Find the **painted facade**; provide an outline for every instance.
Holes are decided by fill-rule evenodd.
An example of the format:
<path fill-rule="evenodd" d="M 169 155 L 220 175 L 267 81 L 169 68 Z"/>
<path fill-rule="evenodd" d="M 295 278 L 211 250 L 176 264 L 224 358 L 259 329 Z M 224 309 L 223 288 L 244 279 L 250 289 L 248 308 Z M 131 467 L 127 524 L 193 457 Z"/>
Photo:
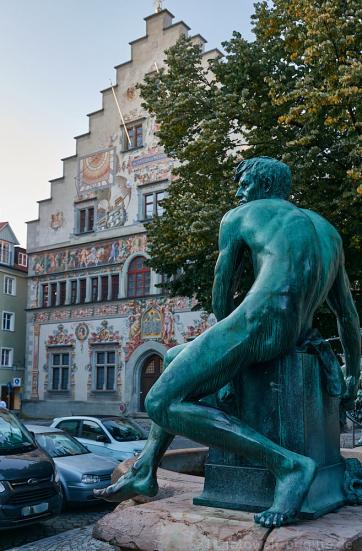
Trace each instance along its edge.
<path fill-rule="evenodd" d="M 0 400 L 5 401 L 10 409 L 20 410 L 23 391 L 25 366 L 26 299 L 27 283 L 27 257 L 25 249 L 21 248 L 9 224 L 0 222 Z"/>
<path fill-rule="evenodd" d="M 189 33 L 189 27 L 183 22 L 173 23 L 173 15 L 165 9 L 146 18 L 146 36 L 131 42 L 131 60 L 116 67 L 116 85 L 102 91 L 102 109 L 89 115 L 89 132 L 76 137 L 76 154 L 63 160 L 63 177 L 51 181 L 51 198 L 39 202 L 39 218 L 28 223 L 29 276 L 28 281 L 26 410 L 33 415 L 54 415 L 74 413 L 118 413 L 120 408 L 136 415 L 141 410 L 142 372 L 152 373 L 152 365 L 146 363 L 155 355 L 163 358 L 169 348 L 192 338 L 213 323 L 213 319 L 200 312 L 190 310 L 196 305 L 191 299 L 166 297 L 162 292 L 160 276 L 150 271 L 144 262 L 147 257 L 147 237 L 145 221 L 156 215 L 162 215 L 162 200 L 171 181 L 173 162 L 166 156 L 157 139 L 155 122 L 143 109 L 136 85 L 150 72 L 163 65 L 164 51 L 174 43 L 180 35 Z M 127 131 L 122 125 L 113 93 L 115 93 L 126 123 Z M 220 54 L 216 49 L 204 54 L 205 61 Z M 204 47 L 205 40 L 198 34 L 193 39 Z"/>

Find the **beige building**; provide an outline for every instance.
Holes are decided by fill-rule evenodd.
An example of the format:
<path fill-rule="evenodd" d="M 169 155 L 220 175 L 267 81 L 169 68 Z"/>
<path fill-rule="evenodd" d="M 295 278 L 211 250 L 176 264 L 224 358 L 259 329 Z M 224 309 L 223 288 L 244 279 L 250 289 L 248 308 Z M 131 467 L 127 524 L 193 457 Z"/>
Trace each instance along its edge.
<path fill-rule="evenodd" d="M 23 388 L 25 363 L 26 299 L 27 277 L 27 255 L 25 249 L 21 248 L 8 222 L 0 222 L 0 346 L 0 400 L 5 401 L 10 409 L 20 410 Z"/>
<path fill-rule="evenodd" d="M 168 349 L 197 335 L 214 321 L 201 312 L 192 312 L 193 301 L 186 298 L 168 298 L 157 285 L 162 280 L 146 266 L 147 252 L 146 220 L 162 215 L 162 202 L 171 180 L 172 162 L 167 157 L 155 137 L 156 122 L 143 110 L 136 86 L 146 75 L 164 64 L 164 51 L 183 34 L 189 34 L 189 27 L 183 22 L 173 22 L 173 15 L 166 9 L 146 18 L 146 35 L 131 42 L 131 59 L 117 66 L 115 87 L 102 90 L 102 108 L 89 115 L 89 132 L 76 137 L 76 154 L 63 160 L 63 176 L 51 181 L 51 198 L 39 201 L 39 218 L 28 223 L 28 242 L 29 264 L 27 329 L 27 375 L 25 411 L 32 415 L 49 416 L 76 413 L 117 413 L 120 409 L 135 415 L 143 415 L 145 395 L 160 373 L 164 355 Z M 205 60 L 220 55 L 217 49 L 204 54 Z M 198 34 L 193 39 L 204 47 L 205 40 Z M 121 122 L 117 101 L 124 117 L 126 128 Z"/>

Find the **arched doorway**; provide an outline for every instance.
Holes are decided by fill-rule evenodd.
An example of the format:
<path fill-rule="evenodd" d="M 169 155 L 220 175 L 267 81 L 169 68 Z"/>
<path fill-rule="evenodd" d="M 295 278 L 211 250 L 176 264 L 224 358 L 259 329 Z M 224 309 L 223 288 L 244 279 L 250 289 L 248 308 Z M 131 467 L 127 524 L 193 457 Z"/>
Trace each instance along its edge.
<path fill-rule="evenodd" d="M 144 362 L 141 369 L 140 394 L 140 411 L 145 412 L 145 399 L 149 391 L 161 374 L 162 370 L 163 363 L 163 359 L 157 354 L 152 355 L 147 357 Z"/>

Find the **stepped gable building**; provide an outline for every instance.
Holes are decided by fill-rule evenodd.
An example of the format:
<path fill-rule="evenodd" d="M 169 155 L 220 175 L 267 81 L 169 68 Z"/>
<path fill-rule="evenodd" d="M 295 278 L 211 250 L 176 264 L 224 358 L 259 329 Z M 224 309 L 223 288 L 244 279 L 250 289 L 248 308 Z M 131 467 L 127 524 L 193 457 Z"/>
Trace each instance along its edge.
<path fill-rule="evenodd" d="M 131 60 L 116 67 L 116 85 L 102 91 L 102 109 L 89 114 L 89 132 L 76 137 L 76 154 L 63 160 L 63 176 L 51 181 L 51 197 L 39 202 L 39 218 L 28 223 L 28 242 L 29 264 L 27 325 L 27 376 L 25 412 L 34 416 L 50 416 L 72 414 L 114 414 L 124 410 L 133 415 L 142 414 L 146 394 L 159 375 L 165 353 L 170 348 L 199 334 L 212 323 L 212 319 L 202 312 L 191 312 L 194 302 L 187 298 L 170 298 L 157 287 L 162 280 L 146 266 L 147 252 L 147 237 L 145 221 L 162 214 L 162 201 L 170 184 L 172 165 L 155 138 L 156 123 L 141 107 L 141 99 L 135 85 L 146 75 L 164 65 L 164 51 L 190 30 L 184 22 L 173 23 L 173 15 L 166 9 L 146 18 L 146 35 L 131 42 Z M 204 54 L 205 61 L 221 54 L 217 49 Z M 127 132 L 121 122 L 113 89 L 125 120 Z M 205 40 L 198 34 L 193 39 L 204 47 Z"/>
<path fill-rule="evenodd" d="M 21 248 L 17 239 L 8 222 L 0 222 L 0 346 L 0 400 L 6 402 L 9 409 L 19 410 L 21 406 L 21 400 L 25 363 L 26 300 L 27 278 L 27 255 L 25 249 Z"/>

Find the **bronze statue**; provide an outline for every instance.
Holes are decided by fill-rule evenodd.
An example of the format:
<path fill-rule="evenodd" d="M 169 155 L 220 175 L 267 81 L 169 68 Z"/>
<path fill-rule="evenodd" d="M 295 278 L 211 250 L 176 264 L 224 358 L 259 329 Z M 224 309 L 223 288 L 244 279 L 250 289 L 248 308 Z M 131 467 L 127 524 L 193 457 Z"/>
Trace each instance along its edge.
<path fill-rule="evenodd" d="M 247 425 L 240 419 L 206 403 L 205 398 L 222 390 L 244 369 L 264 363 L 284 355 L 307 339 L 313 327 L 313 316 L 318 308 L 326 301 L 336 316 L 346 361 L 347 379 L 341 382 L 341 371 L 333 365 L 325 371 L 329 393 L 340 398 L 347 409 L 356 397 L 360 373 L 360 333 L 358 316 L 353 302 L 345 269 L 342 241 L 335 228 L 315 212 L 299 208 L 288 201 L 291 185 L 290 169 L 284 163 L 267 157 L 246 160 L 237 167 L 236 178 L 240 185 L 236 195 L 240 198 L 240 205 L 227 213 L 221 221 L 219 243 L 219 257 L 216 264 L 213 291 L 213 310 L 218 322 L 193 341 L 169 350 L 165 360 L 166 368 L 146 397 L 146 409 L 153 422 L 146 446 L 132 469 L 106 490 L 95 491 L 97 495 L 111 501 L 122 501 L 138 494 L 153 496 L 158 492 L 156 473 L 160 461 L 175 435 L 182 435 L 210 447 L 220 447 L 262 465 L 274 474 L 276 481 L 274 501 L 271 507 L 255 516 L 256 522 L 264 526 L 279 526 L 292 522 L 297 516 L 316 473 L 316 462 L 309 457 L 288 450 Z M 242 303 L 235 308 L 234 301 L 235 278 L 246 248 L 252 253 L 255 281 Z"/>

